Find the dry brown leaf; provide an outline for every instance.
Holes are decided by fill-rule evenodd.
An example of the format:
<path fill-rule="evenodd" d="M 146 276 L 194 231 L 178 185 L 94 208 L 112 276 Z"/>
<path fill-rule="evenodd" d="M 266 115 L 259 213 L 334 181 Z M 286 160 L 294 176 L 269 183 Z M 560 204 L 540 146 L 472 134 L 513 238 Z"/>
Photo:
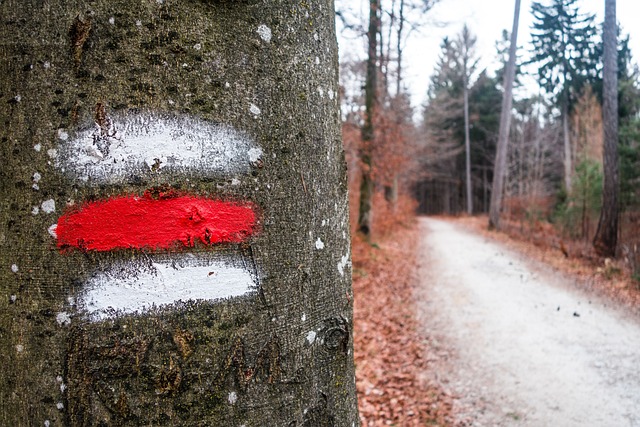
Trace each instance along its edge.
<path fill-rule="evenodd" d="M 434 384 L 424 380 L 424 372 L 430 368 L 428 360 L 437 360 L 428 345 L 429 341 L 420 331 L 416 318 L 416 307 L 412 304 L 417 278 L 415 227 L 397 230 L 373 247 L 357 237 L 353 244 L 354 286 L 354 340 L 358 398 L 362 426 L 395 426 L 453 425 L 452 399 Z"/>

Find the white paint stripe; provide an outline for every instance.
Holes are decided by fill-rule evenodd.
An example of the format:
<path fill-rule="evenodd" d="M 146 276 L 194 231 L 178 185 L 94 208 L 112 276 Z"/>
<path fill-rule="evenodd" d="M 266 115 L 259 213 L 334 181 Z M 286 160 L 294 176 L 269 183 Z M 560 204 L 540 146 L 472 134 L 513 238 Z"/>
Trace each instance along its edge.
<path fill-rule="evenodd" d="M 183 115 L 163 115 L 147 113 L 108 117 L 102 127 L 97 124 L 79 131 L 71 137 L 60 138 L 58 154 L 55 160 L 56 166 L 77 180 L 101 183 L 114 183 L 126 181 L 136 175 L 148 176 L 158 173 L 175 172 L 186 175 L 195 175 L 208 177 L 221 176 L 250 172 L 252 163 L 262 156 L 262 150 L 247 134 L 226 126 Z"/>
<path fill-rule="evenodd" d="M 255 275 L 249 271 L 240 258 L 229 256 L 215 259 L 188 253 L 177 260 L 165 257 L 156 257 L 145 262 L 133 261 L 114 263 L 108 270 L 95 273 L 85 284 L 84 288 L 74 299 L 79 311 L 87 314 L 90 320 L 98 321 L 114 317 L 119 314 L 143 313 L 155 309 L 174 305 L 179 302 L 226 299 L 253 293 L 257 290 Z"/>

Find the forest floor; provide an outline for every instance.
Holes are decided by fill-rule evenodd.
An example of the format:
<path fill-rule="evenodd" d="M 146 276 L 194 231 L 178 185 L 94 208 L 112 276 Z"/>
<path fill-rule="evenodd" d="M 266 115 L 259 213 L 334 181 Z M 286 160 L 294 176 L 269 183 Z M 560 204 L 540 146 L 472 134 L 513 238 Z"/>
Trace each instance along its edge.
<path fill-rule="evenodd" d="M 640 354 L 624 350 L 624 344 L 636 349 L 639 338 L 635 328 L 620 333 L 602 328 L 627 325 L 629 317 L 637 327 L 640 314 L 640 290 L 618 262 L 598 260 L 577 246 L 562 241 L 542 228 L 528 230 L 517 224 L 508 224 L 506 234 L 486 231 L 486 216 L 436 222 L 455 225 L 454 233 L 472 233 L 472 243 L 463 240 L 447 246 L 439 256 L 428 239 L 433 238 L 422 219 L 417 225 L 400 229 L 371 245 L 356 237 L 353 244 L 354 282 L 354 341 L 360 414 L 363 426 L 401 426 L 580 425 L 584 413 L 593 416 L 585 425 L 640 425 L 639 413 L 628 408 L 629 401 L 640 408 L 640 378 L 627 367 L 640 364 Z M 441 291 L 453 284 L 466 282 L 458 277 L 470 265 L 485 266 L 483 271 L 464 274 L 483 275 L 504 269 L 508 277 L 503 280 L 526 283 L 528 288 L 548 285 L 538 283 L 540 277 L 556 277 L 562 284 L 552 283 L 550 295 L 518 297 L 516 302 L 475 297 L 471 301 L 483 301 L 501 308 L 496 310 L 463 303 L 471 290 L 458 289 L 456 298 Z M 508 330 L 479 328 L 480 324 L 489 323 L 477 313 L 492 312 Z M 449 259 L 463 262 L 443 276 L 440 269 Z M 545 322 L 560 317 L 560 324 L 551 323 L 535 328 L 541 312 Z M 485 259 L 474 263 L 468 253 L 473 247 Z M 496 278 L 484 279 L 485 285 L 496 285 Z M 534 385 L 526 383 L 532 375 L 540 378 Z M 562 328 L 579 324 L 585 331 Z M 556 334 L 552 344 L 545 342 L 549 334 Z M 610 315 L 610 306 L 624 307 Z M 599 331 L 610 338 L 594 338 Z M 588 396 L 597 396 L 598 402 L 590 403 Z M 569 248 L 570 257 L 562 255 Z M 457 238 L 446 238 L 451 244 Z"/>
<path fill-rule="evenodd" d="M 353 242 L 354 344 L 359 409 L 362 426 L 400 426 L 453 425 L 454 419 L 452 410 L 453 398 L 428 374 L 434 367 L 432 362 L 438 358 L 429 342 L 429 338 L 418 322 L 418 308 L 415 297 L 420 282 L 419 278 L 417 225 L 398 229 L 372 246 L 356 235 Z"/>

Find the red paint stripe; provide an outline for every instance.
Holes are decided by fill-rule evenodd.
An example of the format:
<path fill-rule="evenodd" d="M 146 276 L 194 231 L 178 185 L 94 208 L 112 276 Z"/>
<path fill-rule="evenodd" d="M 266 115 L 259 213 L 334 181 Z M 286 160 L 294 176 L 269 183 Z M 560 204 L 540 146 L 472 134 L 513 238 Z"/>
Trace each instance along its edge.
<path fill-rule="evenodd" d="M 241 204 L 188 196 L 155 199 L 146 195 L 142 197 L 119 197 L 101 201 L 88 203 L 63 215 L 59 218 L 56 230 L 58 248 L 62 249 L 71 247 L 89 251 L 107 251 L 117 249 L 167 249 L 180 244 L 189 247 L 194 246 L 197 241 L 207 245 L 228 242 L 240 242 L 246 239 L 256 231 L 256 214 L 251 204 Z"/>

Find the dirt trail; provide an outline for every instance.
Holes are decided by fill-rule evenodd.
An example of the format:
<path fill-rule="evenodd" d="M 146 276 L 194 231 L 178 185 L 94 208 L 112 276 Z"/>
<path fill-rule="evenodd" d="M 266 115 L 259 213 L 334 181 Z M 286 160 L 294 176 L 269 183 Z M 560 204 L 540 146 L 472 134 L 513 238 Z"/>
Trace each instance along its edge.
<path fill-rule="evenodd" d="M 594 297 L 572 290 L 568 279 L 528 260 L 485 238 L 475 235 L 452 222 L 430 219 L 421 219 L 423 286 L 418 297 L 422 302 L 422 320 L 439 351 L 434 374 L 443 387 L 458 397 L 456 402 L 461 425 L 486 426 L 609 426 L 613 427 L 640 426 L 640 321 Z"/>

